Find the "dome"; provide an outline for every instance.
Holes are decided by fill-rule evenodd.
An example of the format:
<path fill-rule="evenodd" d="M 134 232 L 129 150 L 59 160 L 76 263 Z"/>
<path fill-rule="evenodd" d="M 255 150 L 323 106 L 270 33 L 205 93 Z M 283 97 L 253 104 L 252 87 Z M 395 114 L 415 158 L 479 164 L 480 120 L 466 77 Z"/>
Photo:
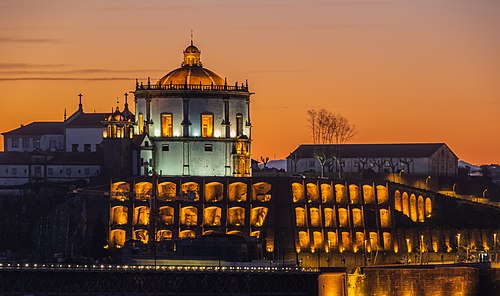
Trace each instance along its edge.
<path fill-rule="evenodd" d="M 125 118 L 121 112 L 120 113 L 118 106 L 115 111 L 111 114 L 109 116 L 107 120 L 108 121 L 125 121 Z"/>
<path fill-rule="evenodd" d="M 158 81 L 159 85 L 180 84 L 224 85 L 225 80 L 215 73 L 203 67 L 200 59 L 201 51 L 191 43 L 183 52 L 184 58 L 180 68 L 175 69 L 167 74 Z"/>

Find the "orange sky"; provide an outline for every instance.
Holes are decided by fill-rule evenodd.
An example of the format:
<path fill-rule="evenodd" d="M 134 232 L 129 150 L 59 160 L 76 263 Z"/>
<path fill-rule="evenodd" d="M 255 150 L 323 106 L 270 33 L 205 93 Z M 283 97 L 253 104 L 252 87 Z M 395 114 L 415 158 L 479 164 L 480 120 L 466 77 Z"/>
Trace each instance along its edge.
<path fill-rule="evenodd" d="M 33 121 L 62 120 L 65 106 L 70 114 L 76 109 L 80 92 L 84 93 L 84 110 L 110 111 L 124 92 L 133 90 L 135 78 L 146 79 L 149 75 L 155 81 L 169 71 L 180 66 L 183 50 L 189 43 L 190 29 L 194 30 L 195 44 L 201 49 L 203 65 L 231 82 L 249 80 L 252 95 L 253 157 L 257 159 L 262 155 L 277 158 L 285 157 L 300 144 L 312 141 L 306 127 L 305 112 L 312 108 L 324 108 L 349 118 L 360 132 L 354 143 L 421 142 L 446 142 L 460 158 L 476 164 L 500 162 L 500 1 L 480 0 L 357 0 L 322 1 L 311 0 L 255 1 L 172 1 L 90 0 L 83 1 L 51 0 L 18 0 L 0 2 L 0 73 L 1 103 L 0 131 L 6 131 Z"/>

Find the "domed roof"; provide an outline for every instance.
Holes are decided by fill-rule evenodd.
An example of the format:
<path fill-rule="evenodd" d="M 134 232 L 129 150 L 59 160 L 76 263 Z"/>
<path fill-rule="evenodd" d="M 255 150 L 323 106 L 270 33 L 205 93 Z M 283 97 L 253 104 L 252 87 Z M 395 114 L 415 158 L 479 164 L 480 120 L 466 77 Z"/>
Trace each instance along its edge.
<path fill-rule="evenodd" d="M 177 84 L 188 84 L 217 85 L 224 85 L 225 80 L 215 73 L 203 67 L 200 59 L 201 51 L 191 43 L 183 52 L 184 58 L 180 68 L 175 69 L 167 74 L 157 82 L 162 85 Z"/>
<path fill-rule="evenodd" d="M 122 113 L 120 112 L 118 106 L 115 111 L 111 114 L 109 116 L 107 120 L 108 121 L 126 121 L 126 120 Z"/>

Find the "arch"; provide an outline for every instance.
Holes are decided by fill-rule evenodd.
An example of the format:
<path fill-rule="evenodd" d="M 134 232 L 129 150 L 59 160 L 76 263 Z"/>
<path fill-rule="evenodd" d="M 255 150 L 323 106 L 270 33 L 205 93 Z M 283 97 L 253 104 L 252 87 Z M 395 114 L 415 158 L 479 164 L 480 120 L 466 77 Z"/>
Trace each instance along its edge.
<path fill-rule="evenodd" d="M 299 243 L 299 248 L 302 250 L 308 249 L 310 244 L 310 242 L 309 233 L 306 231 L 299 231 L 298 235 Z"/>
<path fill-rule="evenodd" d="M 410 197 L 410 217 L 412 220 L 412 221 L 416 222 L 418 217 L 417 212 L 417 199 L 415 195 L 416 194 L 411 194 Z"/>
<path fill-rule="evenodd" d="M 255 230 L 257 231 L 252 231 L 250 232 L 250 236 L 253 237 L 260 238 L 261 231 L 259 230 Z"/>
<path fill-rule="evenodd" d="M 199 199 L 199 184 L 195 182 L 186 182 L 181 185 L 181 196 L 186 199 L 191 200 L 198 201 Z"/>
<path fill-rule="evenodd" d="M 380 209 L 379 213 L 380 215 L 380 223 L 382 228 L 390 228 L 391 226 L 391 222 L 390 211 L 387 209 Z"/>
<path fill-rule="evenodd" d="M 163 230 L 158 230 L 157 235 L 157 241 L 171 240 L 172 238 L 172 231 L 170 230 L 161 229 Z"/>
<path fill-rule="evenodd" d="M 347 203 L 347 199 L 346 188 L 343 184 L 335 184 L 335 190 L 336 202 L 339 204 L 345 204 Z"/>
<path fill-rule="evenodd" d="M 264 207 L 256 207 L 251 210 L 250 218 L 250 222 L 251 226 L 261 227 L 263 226 L 268 212 L 268 208 Z"/>
<path fill-rule="evenodd" d="M 391 250 L 392 244 L 392 240 L 391 233 L 387 232 L 383 232 L 383 244 L 384 250 L 388 251 Z"/>
<path fill-rule="evenodd" d="M 229 230 L 231 231 L 227 231 L 227 235 L 233 235 L 243 237 L 245 237 L 245 235 L 242 231 L 238 230 Z"/>
<path fill-rule="evenodd" d="M 333 195 L 332 186 L 329 184 L 324 183 L 320 185 L 322 202 L 325 203 L 331 203 L 333 198 Z"/>
<path fill-rule="evenodd" d="M 174 223 L 174 208 L 170 206 L 163 206 L 159 208 L 159 213 L 158 211 L 160 223 L 161 222 L 165 225 L 173 225 Z"/>
<path fill-rule="evenodd" d="M 205 184 L 205 189 L 204 193 L 206 202 L 217 202 L 222 201 L 223 197 L 223 192 L 224 186 L 222 183 L 218 182 L 212 182 Z"/>
<path fill-rule="evenodd" d="M 203 225 L 206 226 L 220 226 L 221 224 L 221 220 L 222 210 L 220 207 L 212 206 L 204 209 L 203 220 Z"/>
<path fill-rule="evenodd" d="M 307 183 L 306 186 L 306 193 L 308 201 L 309 202 L 315 202 L 319 200 L 319 194 L 318 187 L 316 184 L 312 183 Z"/>
<path fill-rule="evenodd" d="M 195 238 L 196 236 L 195 231 L 193 230 L 184 230 L 179 232 L 179 238 L 183 239 L 184 238 Z"/>
<path fill-rule="evenodd" d="M 377 194 L 377 199 L 379 204 L 384 204 L 388 202 L 388 192 L 387 187 L 386 187 L 382 185 L 378 185 L 376 186 Z"/>
<path fill-rule="evenodd" d="M 328 233 L 327 231 L 327 241 L 329 249 L 336 248 L 338 246 L 338 242 L 337 233 L 333 231 L 329 231 Z"/>
<path fill-rule="evenodd" d="M 242 207 L 232 207 L 228 209 L 227 224 L 233 226 L 244 226 L 245 220 L 245 209 Z"/>
<path fill-rule="evenodd" d="M 198 221 L 198 210 L 196 207 L 192 206 L 181 207 L 180 224 L 183 225 L 189 226 L 193 226 L 197 225 Z"/>
<path fill-rule="evenodd" d="M 300 207 L 296 207 L 295 210 L 296 222 L 296 226 L 299 227 L 306 227 L 306 212 L 304 208 Z"/>
<path fill-rule="evenodd" d="M 403 210 L 402 203 L 401 194 L 399 190 L 396 190 L 394 193 L 394 206 L 395 210 L 402 212 Z"/>
<path fill-rule="evenodd" d="M 115 200 L 124 201 L 128 199 L 128 195 L 130 191 L 130 184 L 125 182 L 116 182 L 111 185 L 111 199 Z"/>
<path fill-rule="evenodd" d="M 309 209 L 310 213 L 311 225 L 313 227 L 321 227 L 321 213 L 319 209 L 320 208 L 315 208 L 313 207 Z"/>
<path fill-rule="evenodd" d="M 325 227 L 334 227 L 334 212 L 332 208 L 324 208 L 324 219 Z"/>
<path fill-rule="evenodd" d="M 425 200 L 425 216 L 426 218 L 430 218 L 432 215 L 432 210 L 433 212 L 432 205 L 432 201 L 430 197 L 427 197 Z"/>
<path fill-rule="evenodd" d="M 353 250 L 355 253 L 359 250 L 357 249 L 364 249 L 364 246 L 365 236 L 363 232 L 358 231 L 356 232 L 355 233 L 355 241 L 353 245 Z"/>
<path fill-rule="evenodd" d="M 133 239 L 136 240 L 143 242 L 141 243 L 147 244 L 149 240 L 149 237 L 148 230 L 144 229 L 138 229 L 133 232 Z"/>
<path fill-rule="evenodd" d="M 157 188 L 158 194 L 158 199 L 163 200 L 171 200 L 176 198 L 177 190 L 176 184 L 172 182 L 163 182 L 158 184 L 158 190 Z"/>
<path fill-rule="evenodd" d="M 418 221 L 420 222 L 424 222 L 425 216 L 424 207 L 425 207 L 424 203 L 424 199 L 423 196 L 419 195 L 417 202 L 417 207 Z"/>
<path fill-rule="evenodd" d="M 379 243 L 378 234 L 377 232 L 369 232 L 369 238 L 370 246 L 371 250 L 378 250 Z"/>
<path fill-rule="evenodd" d="M 361 209 L 355 208 L 352 209 L 352 214 L 353 226 L 356 227 L 363 227 L 363 220 L 362 213 Z"/>
<path fill-rule="evenodd" d="M 304 189 L 302 184 L 300 183 L 295 182 L 293 183 L 292 184 L 292 192 L 293 202 L 303 202 L 304 200 Z"/>
<path fill-rule="evenodd" d="M 229 185 L 228 190 L 228 198 L 230 202 L 243 202 L 247 201 L 247 184 L 242 182 L 234 182 Z"/>
<path fill-rule="evenodd" d="M 363 185 L 363 193 L 364 203 L 367 204 L 373 204 L 375 203 L 375 199 L 374 190 L 373 186 L 369 185 Z"/>
<path fill-rule="evenodd" d="M 348 222 L 348 213 L 347 209 L 343 208 L 339 208 L 338 210 L 339 220 L 339 227 L 342 227 L 347 228 L 349 223 Z"/>
<path fill-rule="evenodd" d="M 134 189 L 135 194 L 135 198 L 138 200 L 146 200 L 151 198 L 152 194 L 152 183 L 148 182 L 138 182 L 140 183 L 136 183 Z"/>
<path fill-rule="evenodd" d="M 266 182 L 259 182 L 252 185 L 252 201 L 267 202 L 271 200 L 271 196 L 270 192 L 272 188 L 271 184 L 270 184 Z"/>
<path fill-rule="evenodd" d="M 410 209 L 408 193 L 404 192 L 402 196 L 402 206 L 403 214 L 409 217 L 410 217 Z"/>
<path fill-rule="evenodd" d="M 350 237 L 350 233 L 345 231 L 341 233 L 342 249 L 340 251 L 342 252 L 346 250 L 350 250 L 351 241 Z"/>
<path fill-rule="evenodd" d="M 110 232 L 110 239 L 109 244 L 110 242 L 110 247 L 122 248 L 123 247 L 125 242 L 126 234 L 125 230 L 121 229 L 115 229 Z"/>
<path fill-rule="evenodd" d="M 127 224 L 128 218 L 128 208 L 124 206 L 115 206 L 111 208 L 110 217 L 111 224 L 118 225 L 122 225 Z"/>
<path fill-rule="evenodd" d="M 349 187 L 349 193 L 350 203 L 352 204 L 356 204 L 360 203 L 359 196 L 359 188 L 357 185 L 351 184 L 347 187 Z"/>
<path fill-rule="evenodd" d="M 149 221 L 150 211 L 149 207 L 143 206 L 139 206 L 134 208 L 134 215 L 133 224 L 136 225 L 142 225 L 146 226 L 149 225 Z"/>
<path fill-rule="evenodd" d="M 322 248 L 323 244 L 323 233 L 320 231 L 314 231 L 313 234 L 313 246 L 312 246 L 314 249 L 319 250 Z"/>

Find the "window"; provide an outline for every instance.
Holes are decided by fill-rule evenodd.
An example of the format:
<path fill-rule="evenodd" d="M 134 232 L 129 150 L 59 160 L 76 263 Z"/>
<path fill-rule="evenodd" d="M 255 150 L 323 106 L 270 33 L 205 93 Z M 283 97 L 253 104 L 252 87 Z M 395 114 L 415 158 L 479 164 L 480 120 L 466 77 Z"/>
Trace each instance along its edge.
<path fill-rule="evenodd" d="M 243 117 L 241 113 L 238 113 L 236 116 L 236 132 L 237 136 L 239 136 L 243 134 Z"/>
<path fill-rule="evenodd" d="M 202 137 L 213 137 L 213 114 L 202 114 L 201 127 L 202 131 L 201 133 Z"/>
<path fill-rule="evenodd" d="M 35 144 L 35 148 L 39 148 L 40 146 L 40 139 L 36 139 Z"/>
<path fill-rule="evenodd" d="M 22 141 L 22 147 L 25 148 L 29 148 L 29 138 L 23 138 Z"/>
<path fill-rule="evenodd" d="M 41 177 L 41 168 L 40 166 L 36 166 L 34 172 L 35 177 Z"/>
<path fill-rule="evenodd" d="M 162 151 L 169 151 L 169 144 L 163 144 L 162 147 Z"/>
<path fill-rule="evenodd" d="M 17 175 L 17 168 L 12 168 L 12 175 Z"/>
<path fill-rule="evenodd" d="M 85 168 L 84 170 L 84 174 L 88 176 L 89 174 L 90 176 L 90 168 Z"/>
<path fill-rule="evenodd" d="M 79 146 L 78 144 L 72 144 L 72 151 L 74 152 L 78 152 Z"/>
<path fill-rule="evenodd" d="M 308 162 L 308 166 L 313 168 L 314 166 L 315 168 L 315 161 L 313 160 L 309 160 Z"/>
<path fill-rule="evenodd" d="M 53 150 L 56 148 L 56 142 L 52 140 L 50 141 L 49 142 L 49 147 L 52 151 Z"/>
<path fill-rule="evenodd" d="M 84 152 L 91 152 L 91 144 L 84 144 Z"/>
<path fill-rule="evenodd" d="M 205 151 L 207 152 L 211 152 L 213 151 L 213 147 L 212 144 L 205 144 Z"/>
<path fill-rule="evenodd" d="M 12 138 L 12 148 L 18 148 L 19 146 L 19 139 L 17 138 Z"/>
<path fill-rule="evenodd" d="M 145 141 L 144 144 L 145 147 L 149 147 L 149 141 Z"/>
<path fill-rule="evenodd" d="M 72 169 L 68 168 L 66 170 L 66 175 L 71 175 L 71 170 Z"/>
<path fill-rule="evenodd" d="M 138 124 L 139 130 L 139 134 L 142 134 L 144 130 L 144 123 L 143 114 L 141 113 L 139 113 L 138 118 Z"/>
<path fill-rule="evenodd" d="M 49 175 L 53 175 L 53 168 L 48 168 L 47 173 Z"/>
<path fill-rule="evenodd" d="M 172 123 L 173 121 L 172 114 L 161 114 L 161 133 L 162 137 L 172 137 L 173 134 L 172 129 Z"/>

